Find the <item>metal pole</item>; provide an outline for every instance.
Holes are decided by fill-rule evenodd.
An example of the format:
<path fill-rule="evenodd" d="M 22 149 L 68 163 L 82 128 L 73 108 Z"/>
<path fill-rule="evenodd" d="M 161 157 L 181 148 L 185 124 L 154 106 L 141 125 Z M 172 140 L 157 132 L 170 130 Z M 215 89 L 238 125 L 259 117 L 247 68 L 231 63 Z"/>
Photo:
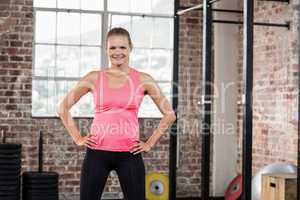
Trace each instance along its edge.
<path fill-rule="evenodd" d="M 300 117 L 300 38 L 300 28 L 298 24 L 298 138 L 297 163 L 297 200 L 300 200 L 300 119 L 299 121 Z M 299 24 L 300 16 L 300 8 L 298 4 L 298 22 Z"/>
<path fill-rule="evenodd" d="M 253 27 L 254 9 L 253 11 L 254 5 L 254 0 L 244 0 L 244 56 L 243 54 L 244 61 L 243 78 L 245 86 L 245 98 L 243 124 L 243 164 L 242 168 L 243 182 L 242 186 L 243 190 L 242 195 L 242 200 L 251 200 L 251 190 L 252 168 L 252 130 L 253 126 L 252 105 L 253 79 Z"/>
<path fill-rule="evenodd" d="M 202 114 L 203 115 L 202 128 L 200 131 L 202 134 L 201 141 L 202 139 L 202 144 L 201 181 L 201 199 L 209 199 L 210 187 L 209 189 L 210 179 L 210 155 L 211 119 L 212 100 L 211 97 L 212 91 L 211 86 L 212 80 L 211 76 L 212 68 L 212 10 L 211 5 L 208 0 L 204 0 L 203 7 L 203 55 L 202 72 L 203 80 L 202 78 L 203 84 L 203 95 L 204 97 L 202 101 L 203 105 Z"/>
<path fill-rule="evenodd" d="M 265 1 L 274 2 L 278 2 L 289 3 L 289 0 L 258 0 L 261 1 Z"/>
<path fill-rule="evenodd" d="M 173 80 L 175 84 L 172 85 L 172 93 L 173 91 L 172 99 L 172 103 L 173 109 L 175 112 L 176 117 L 176 121 L 172 124 L 171 129 L 170 139 L 169 154 L 169 199 L 172 200 L 176 200 L 176 174 L 177 152 L 177 121 L 178 89 L 178 75 L 179 69 L 178 71 L 179 66 L 178 62 L 179 54 L 179 18 L 176 14 L 178 10 L 180 2 L 180 0 L 175 0 L 174 5 L 174 33 L 173 38 L 174 36 L 173 45 Z"/>
<path fill-rule="evenodd" d="M 284 24 L 277 23 L 273 23 L 257 22 L 252 23 L 257 26 L 265 26 L 276 27 L 280 27 L 289 29 L 290 27 L 290 23 L 288 23 L 288 22 Z M 230 24 L 243 24 L 243 21 L 226 20 L 225 20 L 213 20 L 213 23 L 217 23 Z"/>
<path fill-rule="evenodd" d="M 190 11 L 195 10 L 202 10 L 202 9 L 204 5 L 203 3 L 201 4 L 199 4 L 195 6 L 189 7 L 180 7 L 185 9 L 178 11 L 177 12 L 178 15 L 182 15 Z M 221 0 L 210 0 L 208 3 L 208 4 L 212 4 L 217 2 Z"/>
<path fill-rule="evenodd" d="M 243 14 L 243 11 L 242 10 L 238 10 L 224 9 L 212 9 L 213 12 L 217 12 L 230 13 Z"/>
<path fill-rule="evenodd" d="M 38 158 L 39 158 L 38 162 L 39 166 L 37 167 L 39 167 L 38 171 L 41 172 L 43 172 L 43 134 L 41 130 L 39 133 L 39 143 Z"/>
<path fill-rule="evenodd" d="M 199 5 L 194 6 L 183 10 L 177 11 L 177 15 L 181 15 L 185 14 L 185 13 L 193 10 L 202 9 L 203 8 L 203 4 L 199 4 Z"/>

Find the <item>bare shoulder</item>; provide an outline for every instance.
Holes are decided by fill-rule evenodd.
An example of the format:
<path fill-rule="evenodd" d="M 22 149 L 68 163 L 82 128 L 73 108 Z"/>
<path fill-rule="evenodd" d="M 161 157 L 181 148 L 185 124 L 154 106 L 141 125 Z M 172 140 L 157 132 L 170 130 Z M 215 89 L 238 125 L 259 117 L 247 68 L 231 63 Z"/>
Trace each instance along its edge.
<path fill-rule="evenodd" d="M 140 83 L 144 90 L 147 94 L 159 92 L 160 89 L 157 83 L 153 77 L 149 74 L 144 72 L 139 72 L 140 74 Z"/>
<path fill-rule="evenodd" d="M 95 86 L 98 74 L 100 70 L 94 70 L 92 71 L 91 71 L 85 74 L 81 79 L 79 83 L 80 86 L 82 87 L 86 87 L 90 90 L 93 90 Z"/>
<path fill-rule="evenodd" d="M 95 83 L 95 82 L 97 79 L 98 74 L 100 70 L 94 70 L 92 71 L 91 71 L 84 75 L 81 80 L 86 81 L 93 83 Z"/>
<path fill-rule="evenodd" d="M 148 82 L 148 83 L 151 82 L 155 82 L 154 78 L 149 74 L 144 72 L 139 71 L 140 75 L 140 83 L 144 84 Z"/>
<path fill-rule="evenodd" d="M 86 77 L 87 79 L 92 81 L 97 79 L 97 76 L 100 70 L 95 70 L 88 72 L 86 75 Z"/>

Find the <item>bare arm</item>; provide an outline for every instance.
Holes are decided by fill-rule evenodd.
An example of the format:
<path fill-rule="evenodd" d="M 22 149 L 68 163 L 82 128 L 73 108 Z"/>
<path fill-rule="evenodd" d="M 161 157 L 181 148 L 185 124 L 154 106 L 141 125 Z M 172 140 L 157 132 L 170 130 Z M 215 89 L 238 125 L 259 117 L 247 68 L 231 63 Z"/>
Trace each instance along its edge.
<path fill-rule="evenodd" d="M 75 143 L 78 145 L 85 145 L 85 138 L 81 136 L 81 135 L 75 124 L 74 120 L 71 115 L 70 112 L 71 107 L 79 101 L 81 97 L 90 91 L 94 88 L 94 83 L 96 79 L 97 73 L 96 71 L 93 71 L 84 76 L 71 91 L 67 94 L 59 105 L 57 111 L 57 112 L 65 127 Z M 90 143 L 88 141 L 87 147 Z"/>
<path fill-rule="evenodd" d="M 152 99 L 160 111 L 163 115 L 163 116 L 158 126 L 154 131 L 153 133 L 148 139 L 145 144 L 146 144 L 146 150 L 144 151 L 149 151 L 157 142 L 160 138 L 174 121 L 176 120 L 176 116 L 167 98 L 165 97 L 160 88 L 153 78 L 149 75 L 145 73 L 144 74 L 144 75 L 140 77 L 143 79 L 142 82 L 144 88 L 147 93 Z M 137 147 L 138 153 L 142 151 L 141 148 L 143 147 Z M 139 145 L 134 145 L 137 146 Z"/>

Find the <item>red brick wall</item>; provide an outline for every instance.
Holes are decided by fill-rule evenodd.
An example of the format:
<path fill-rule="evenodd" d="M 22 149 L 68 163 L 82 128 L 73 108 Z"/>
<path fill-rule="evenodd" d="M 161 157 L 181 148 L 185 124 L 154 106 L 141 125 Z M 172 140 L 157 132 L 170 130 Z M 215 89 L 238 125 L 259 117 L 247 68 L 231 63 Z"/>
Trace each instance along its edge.
<path fill-rule="evenodd" d="M 200 196 L 201 156 L 201 135 L 198 133 L 201 125 L 201 108 L 197 103 L 200 99 L 201 90 L 202 68 L 202 12 L 198 11 L 191 11 L 180 17 L 179 52 L 179 82 L 180 88 L 179 92 L 178 125 L 179 158 L 177 174 L 177 196 L 180 197 L 189 196 L 198 197 Z M 181 1 L 181 6 L 189 6 L 198 4 L 203 1 Z"/>
<path fill-rule="evenodd" d="M 0 129 L 7 133 L 8 142 L 23 143 L 22 162 L 22 171 L 37 170 L 38 140 L 38 131 L 42 130 L 44 134 L 44 170 L 56 171 L 60 174 L 59 187 L 61 199 L 78 199 L 80 170 L 85 148 L 78 148 L 72 141 L 59 119 L 55 118 L 31 118 L 32 61 L 33 23 L 33 15 L 32 0 L 0 0 L 0 7 Z M 199 119 L 199 110 L 197 105 L 201 75 L 201 27 L 201 13 L 197 11 L 180 18 L 180 67 L 179 71 L 180 87 L 179 110 L 179 126 L 180 158 L 177 179 L 178 183 L 177 192 L 178 196 L 199 196 L 200 168 L 200 138 L 198 133 Z M 143 155 L 147 171 L 158 171 L 168 174 L 169 150 L 169 136 L 165 135 L 152 151 Z M 142 138 L 147 138 L 152 134 L 152 130 L 158 126 L 159 120 L 155 119 L 139 119 Z M 120 193 L 119 183 L 115 173 L 110 177 L 104 191 L 109 191 L 112 195 Z M 88 131 L 92 119 L 75 119 L 80 130 Z M 193 5 L 200 1 L 182 1 L 182 5 Z"/>
<path fill-rule="evenodd" d="M 22 163 L 23 171 L 37 170 L 37 153 L 38 131 L 42 130 L 45 134 L 44 169 L 56 171 L 60 174 L 60 194 L 70 199 L 75 199 L 79 192 L 79 181 L 80 169 L 85 149 L 76 147 L 58 118 L 31 119 L 32 58 L 32 39 L 33 35 L 32 0 L 0 0 L 0 108 L 0 129 L 7 131 L 9 142 L 19 142 L 23 144 Z M 264 17 L 272 21 L 281 21 L 288 20 L 293 22 L 290 31 L 276 28 L 255 27 L 254 72 L 255 81 L 254 100 L 254 121 L 253 166 L 255 171 L 263 165 L 277 161 L 296 163 L 297 137 L 297 129 L 294 117 L 297 110 L 297 51 L 295 50 L 297 42 L 297 35 L 296 26 L 300 24 L 297 19 L 295 0 L 289 5 L 269 2 L 257 3 L 255 11 L 256 21 L 262 21 Z M 180 17 L 179 78 L 179 105 L 178 109 L 179 145 L 179 161 L 177 181 L 177 195 L 181 197 L 186 196 L 200 196 L 200 151 L 201 147 L 199 130 L 200 122 L 199 108 L 197 102 L 201 93 L 201 45 L 202 41 L 201 28 L 201 12 L 195 11 Z M 169 137 L 165 136 L 151 152 L 143 155 L 147 171 L 159 171 L 168 174 Z M 150 119 L 139 119 L 142 138 L 148 138 L 160 120 Z M 105 190 L 117 195 L 120 191 L 118 179 L 113 172 Z M 91 123 L 91 119 L 75 119 L 79 129 L 88 131 Z M 242 107 L 239 106 L 238 134 L 241 135 Z M 187 6 L 197 4 L 200 0 L 195 1 L 181 1 L 181 5 Z M 239 68 L 242 68 L 242 39 L 240 39 L 241 57 Z M 241 154 L 241 139 L 239 139 L 239 154 Z"/>
<path fill-rule="evenodd" d="M 59 120 L 54 118 L 31 119 L 32 58 L 32 39 L 33 35 L 32 0 L 0 0 L 0 118 L 0 129 L 7 132 L 9 142 L 19 142 L 23 144 L 22 163 L 22 171 L 37 170 L 37 153 L 38 131 L 42 130 L 45 134 L 44 169 L 57 171 L 60 175 L 60 194 L 71 199 L 79 194 L 79 180 L 81 163 L 84 155 L 84 148 L 76 147 Z M 296 1 L 292 1 L 291 5 L 267 2 L 257 3 L 255 11 L 256 21 L 268 20 L 273 21 L 292 21 L 292 26 L 290 31 L 278 28 L 255 27 L 255 33 L 254 78 L 255 82 L 254 99 L 254 120 L 253 165 L 255 171 L 263 165 L 277 161 L 296 163 L 297 137 L 297 128 L 294 115 L 297 110 L 297 51 L 297 30 L 298 20 L 296 10 Z M 179 144 L 179 163 L 177 181 L 177 195 L 181 197 L 186 196 L 200 196 L 200 154 L 201 144 L 199 131 L 200 121 L 200 108 L 196 105 L 199 98 L 201 82 L 201 45 L 202 41 L 201 28 L 201 12 L 195 11 L 180 17 L 179 78 L 180 87 L 179 92 L 178 122 Z M 168 173 L 169 139 L 166 135 L 151 152 L 144 155 L 145 164 L 148 171 L 157 171 Z M 143 138 L 148 138 L 160 121 L 153 119 L 140 119 L 140 130 Z M 112 178 L 109 178 L 106 191 L 119 194 L 120 189 L 118 180 L 114 172 Z M 92 119 L 76 119 L 76 123 L 81 130 L 88 130 Z M 242 106 L 239 107 L 238 134 L 241 136 Z M 242 72 L 242 37 L 240 44 L 240 80 Z M 181 5 L 193 5 L 201 2 L 199 1 L 181 1 Z M 241 137 L 239 139 L 239 154 L 241 156 Z M 240 167 L 240 158 L 237 162 Z"/>
<path fill-rule="evenodd" d="M 286 21 L 291 21 L 291 30 L 281 28 L 256 26 L 254 33 L 254 79 L 253 102 L 253 174 L 263 166 L 276 162 L 283 162 L 296 164 L 297 160 L 297 132 L 296 115 L 297 111 L 298 49 L 298 36 L 297 27 L 299 23 L 297 8 L 298 1 L 291 1 L 291 4 L 267 2 L 255 2 L 255 21 L 260 22 L 274 22 L 283 23 Z M 241 171 L 242 137 L 242 106 L 240 105 L 238 114 L 239 118 L 238 122 L 239 146 L 239 155 L 238 166 Z M 242 48 L 240 54 L 240 80 L 242 80 Z M 242 47 L 242 36 L 240 42 L 240 47 Z"/>
<path fill-rule="evenodd" d="M 0 62 L 0 105 L 1 109 L 0 118 L 1 122 L 0 129 L 6 131 L 13 142 L 21 140 L 25 142 L 29 142 L 23 136 L 23 134 L 30 132 L 31 128 L 30 112 L 31 106 L 31 87 L 32 49 L 32 7 L 30 1 L 18 1 L 16 2 L 12 1 L 4 0 L 0 2 Z"/>

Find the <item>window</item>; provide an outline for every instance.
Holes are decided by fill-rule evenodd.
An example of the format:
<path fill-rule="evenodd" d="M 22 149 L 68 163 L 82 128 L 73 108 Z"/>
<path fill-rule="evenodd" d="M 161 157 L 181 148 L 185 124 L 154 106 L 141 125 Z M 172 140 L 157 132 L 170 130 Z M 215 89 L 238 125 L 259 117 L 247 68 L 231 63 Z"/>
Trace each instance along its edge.
<path fill-rule="evenodd" d="M 111 27 L 124 27 L 130 32 L 133 42 L 134 48 L 130 60 L 130 66 L 141 71 L 151 74 L 158 83 L 160 87 L 171 103 L 173 48 L 173 0 L 61 0 L 34 0 L 35 29 L 34 38 L 34 68 L 32 102 L 32 116 L 56 116 L 56 107 L 58 103 L 65 95 L 79 80 L 84 75 L 89 71 L 104 68 L 108 62 L 105 55 L 105 50 L 103 45 L 106 33 Z M 88 93 L 72 108 L 71 112 L 73 116 L 80 117 L 93 117 L 94 105 L 92 99 L 92 94 Z M 138 117 L 161 117 L 161 114 L 150 97 L 146 94 L 139 111 Z"/>

